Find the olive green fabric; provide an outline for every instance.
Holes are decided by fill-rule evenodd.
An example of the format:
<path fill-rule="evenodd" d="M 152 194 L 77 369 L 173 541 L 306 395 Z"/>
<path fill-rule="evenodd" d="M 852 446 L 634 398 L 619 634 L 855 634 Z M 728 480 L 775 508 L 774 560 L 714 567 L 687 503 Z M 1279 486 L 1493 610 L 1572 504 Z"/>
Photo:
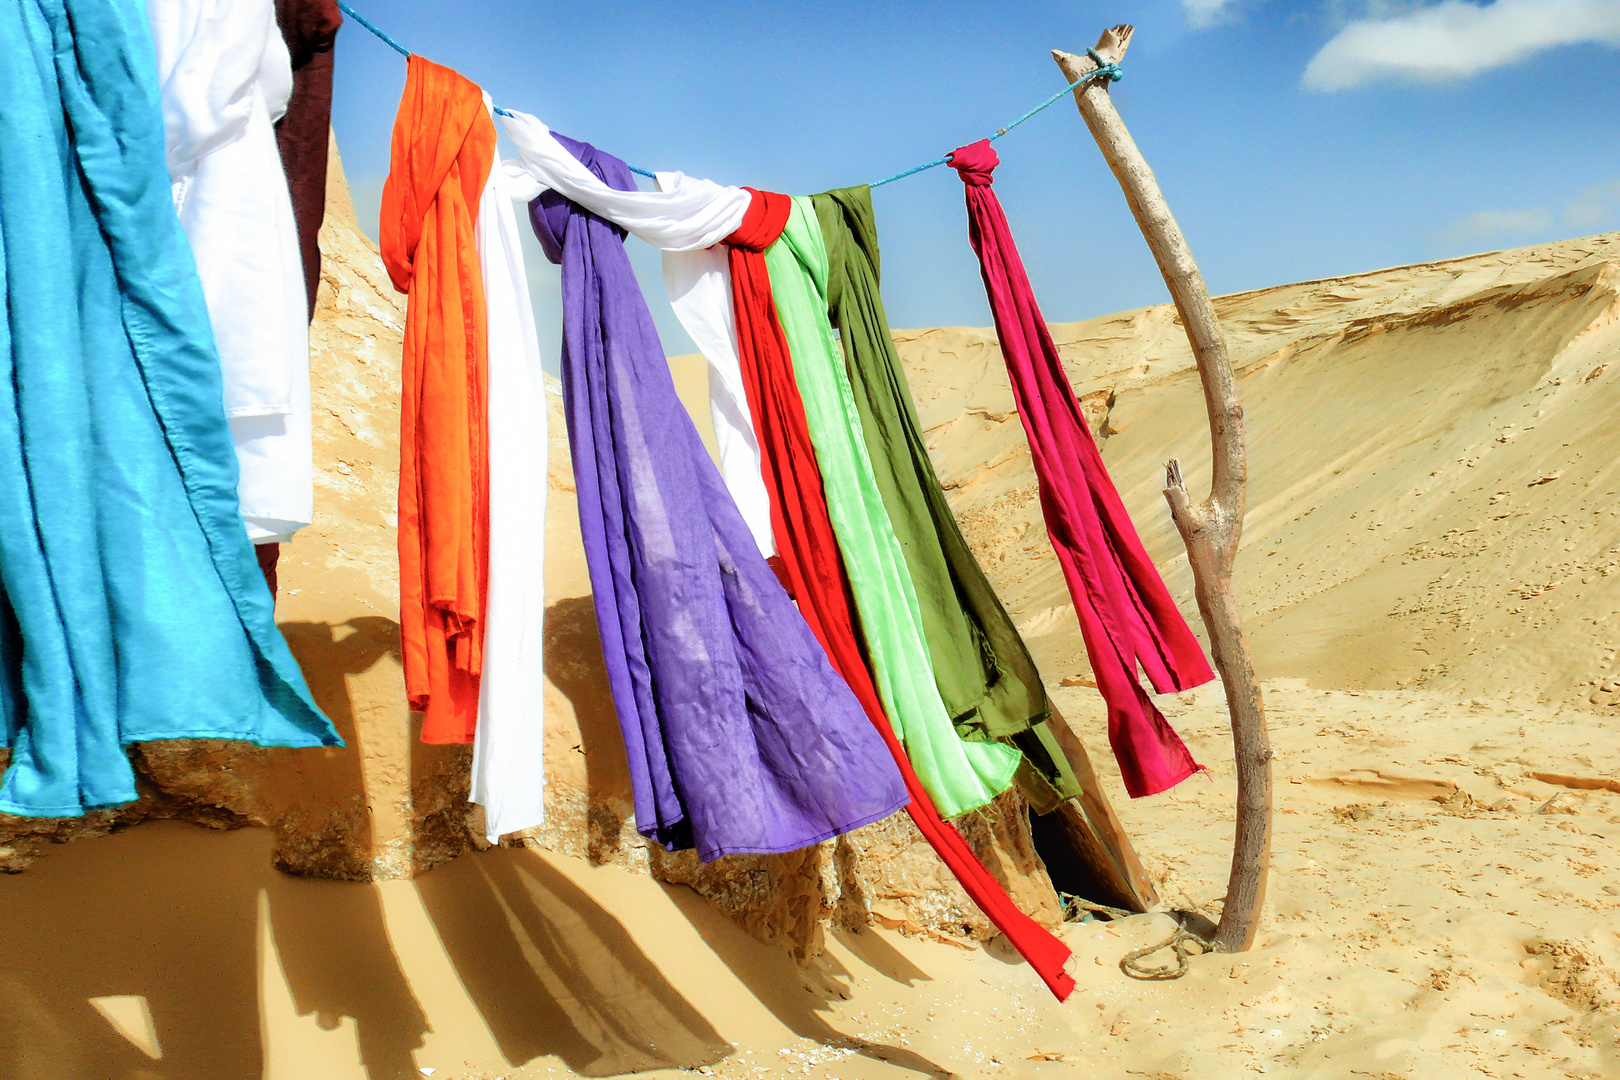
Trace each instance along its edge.
<path fill-rule="evenodd" d="M 795 197 L 786 230 L 764 253 L 776 311 L 786 337 L 831 520 L 848 575 L 875 684 L 887 714 L 921 782 L 942 817 L 954 817 L 985 805 L 1010 787 L 1023 759 L 1016 749 L 996 742 L 964 741 L 955 731 L 937 688 L 927 646 L 918 597 L 874 477 L 849 380 L 826 314 L 827 256 L 811 200 Z"/>
<path fill-rule="evenodd" d="M 812 197 L 829 260 L 827 295 L 829 314 L 839 335 L 869 457 L 888 516 L 903 551 L 919 602 L 937 688 L 959 734 L 970 740 L 1006 739 L 1023 751 L 1029 765 L 1019 773 L 1019 785 L 1037 812 L 1048 812 L 1064 799 L 1079 794 L 1080 786 L 1046 723 L 1051 711 L 1040 675 L 1023 641 L 962 534 L 932 466 L 907 380 L 897 355 L 879 293 L 879 249 L 869 187 L 861 185 Z"/>

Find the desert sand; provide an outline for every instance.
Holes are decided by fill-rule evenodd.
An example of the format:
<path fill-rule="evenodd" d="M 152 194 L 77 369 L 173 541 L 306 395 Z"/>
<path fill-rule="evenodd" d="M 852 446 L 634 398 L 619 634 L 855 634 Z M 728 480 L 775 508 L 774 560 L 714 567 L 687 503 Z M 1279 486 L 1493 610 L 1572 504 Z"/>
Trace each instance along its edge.
<path fill-rule="evenodd" d="M 804 964 L 688 887 L 649 876 L 606 759 L 612 716 L 581 682 L 592 636 L 583 564 L 569 535 L 565 442 L 553 409 L 548 754 L 558 809 L 530 845 L 468 852 L 412 877 L 426 840 L 470 846 L 442 782 L 460 759 L 412 747 L 390 648 L 389 340 L 397 341 L 399 305 L 359 255 L 328 267 L 322 349 L 358 360 L 323 377 L 318 434 L 327 521 L 296 542 L 283 575 L 282 619 L 326 704 L 340 701 L 353 757 L 301 758 L 307 784 L 343 782 L 366 835 L 337 881 L 289 876 L 286 832 L 151 821 L 64 846 L 0 883 L 0 1080 L 488 1080 L 577 1075 L 864 1078 L 1051 1077 L 1620 1077 L 1620 294 L 1620 234 L 1223 297 L 1218 301 L 1250 423 L 1250 500 L 1237 574 L 1277 752 L 1277 814 L 1269 898 L 1257 948 L 1245 954 L 1193 956 L 1182 979 L 1139 982 L 1120 972 L 1121 956 L 1169 935 L 1169 914 L 1064 924 L 1080 989 L 1060 1006 L 1002 942 L 920 928 L 874 903 L 865 929 L 830 927 Z M 1230 850 L 1234 785 L 1220 685 L 1158 700 L 1209 771 L 1154 799 L 1128 800 L 1111 763 L 1075 620 L 1041 523 L 1033 475 L 991 330 L 947 328 L 897 333 L 938 465 L 971 540 L 1030 642 L 1056 700 L 1087 742 L 1104 783 L 1167 907 L 1218 916 Z M 1208 448 L 1197 378 L 1173 310 L 1158 307 L 1052 328 L 1118 485 L 1147 545 L 1196 629 L 1189 572 L 1158 490 L 1164 458 L 1179 457 L 1195 492 L 1207 486 Z M 701 364 L 671 360 L 690 407 L 700 404 Z"/>

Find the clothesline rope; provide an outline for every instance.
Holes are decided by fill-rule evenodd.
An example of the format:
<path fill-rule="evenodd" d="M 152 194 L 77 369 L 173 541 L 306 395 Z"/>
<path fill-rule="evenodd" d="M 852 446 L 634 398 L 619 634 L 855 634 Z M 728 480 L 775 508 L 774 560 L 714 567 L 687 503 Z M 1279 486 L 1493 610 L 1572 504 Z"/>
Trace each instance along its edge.
<path fill-rule="evenodd" d="M 342 0 L 338 0 L 338 6 L 345 15 L 353 19 L 377 37 L 383 42 L 407 58 L 412 56 L 411 52 L 368 19 Z"/>
<path fill-rule="evenodd" d="M 1055 103 L 1064 96 L 1087 82 L 1100 78 L 1116 82 L 1124 76 L 1118 64 L 1105 62 L 1095 49 L 1087 49 L 1088 54 L 1099 66 L 1049 97 L 988 137 L 989 141 L 994 141 Z M 412 55 L 410 51 L 343 0 L 337 0 L 340 10 L 400 54 L 408 58 Z M 873 188 L 949 163 L 949 154 L 872 182 L 868 185 Z M 630 171 L 645 177 L 656 178 L 654 172 L 629 164 Z M 508 110 L 497 106 L 494 110 L 498 115 L 512 116 Z"/>
<path fill-rule="evenodd" d="M 994 141 L 1055 103 L 1064 96 L 1089 81 L 1099 78 L 1105 78 L 1109 81 L 1117 81 L 1123 78 L 1123 71 L 1117 64 L 1105 62 L 1094 49 L 1088 49 L 1087 54 L 1099 65 L 1096 69 L 1083 75 L 1077 80 L 1026 112 L 988 137 L 988 141 Z M 947 155 L 873 182 L 868 186 L 877 187 L 947 163 L 950 159 Z"/>

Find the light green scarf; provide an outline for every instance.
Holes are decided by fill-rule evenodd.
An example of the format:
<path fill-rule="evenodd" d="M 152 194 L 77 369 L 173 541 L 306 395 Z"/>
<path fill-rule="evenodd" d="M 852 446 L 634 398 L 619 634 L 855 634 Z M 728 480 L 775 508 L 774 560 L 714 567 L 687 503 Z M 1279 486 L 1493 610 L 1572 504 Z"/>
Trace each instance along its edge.
<path fill-rule="evenodd" d="M 777 314 L 787 339 L 810 434 L 823 480 L 829 514 L 846 566 L 875 683 L 890 720 L 919 777 L 942 817 L 955 817 L 982 806 L 1010 787 L 1022 757 L 1014 748 L 995 742 L 966 742 L 958 736 L 936 686 L 918 600 L 900 545 L 890 522 L 867 453 L 861 422 L 844 364 L 827 317 L 828 256 L 811 199 L 795 198 L 784 235 L 764 252 Z"/>

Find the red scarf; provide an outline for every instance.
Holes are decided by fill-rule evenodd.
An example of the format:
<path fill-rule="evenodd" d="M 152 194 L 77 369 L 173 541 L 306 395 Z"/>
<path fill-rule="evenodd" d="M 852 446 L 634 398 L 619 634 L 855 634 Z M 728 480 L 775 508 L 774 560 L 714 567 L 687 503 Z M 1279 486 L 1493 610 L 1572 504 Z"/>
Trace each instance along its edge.
<path fill-rule="evenodd" d="M 1062 969 L 1072 950 L 1016 907 L 958 832 L 941 819 L 912 768 L 884 712 L 857 639 L 850 588 L 833 531 L 785 336 L 777 318 L 763 251 L 781 235 L 791 213 L 790 197 L 748 189 L 754 198 L 739 228 L 727 239 L 741 370 L 761 449 L 762 473 L 770 499 L 773 532 L 782 564 L 780 572 L 809 626 L 887 744 L 912 798 L 907 809 L 918 828 L 969 895 L 1062 1001 L 1073 991 L 1074 981 Z"/>

